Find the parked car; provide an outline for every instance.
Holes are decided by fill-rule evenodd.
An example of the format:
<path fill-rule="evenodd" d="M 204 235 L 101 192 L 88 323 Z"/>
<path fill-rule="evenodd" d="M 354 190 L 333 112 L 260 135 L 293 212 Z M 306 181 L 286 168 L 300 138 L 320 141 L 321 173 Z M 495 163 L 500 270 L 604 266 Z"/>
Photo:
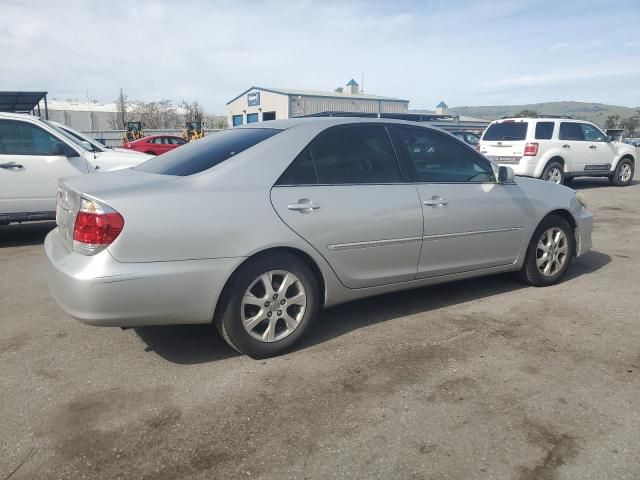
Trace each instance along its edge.
<path fill-rule="evenodd" d="M 0 224 L 38 220 L 55 219 L 57 182 L 59 178 L 82 174 L 115 170 L 135 166 L 150 157 L 130 152 L 116 152 L 102 149 L 85 141 L 80 140 L 55 123 L 31 115 L 7 113 L 0 113 Z"/>
<path fill-rule="evenodd" d="M 151 155 L 159 155 L 174 149 L 187 143 L 183 138 L 177 136 L 167 135 L 152 135 L 133 141 L 124 143 L 124 148 L 139 151 Z"/>
<path fill-rule="evenodd" d="M 475 133 L 466 131 L 453 131 L 452 134 L 472 146 L 477 146 L 480 140 L 480 136 Z"/>
<path fill-rule="evenodd" d="M 505 271 L 516 271 L 524 281 L 536 286 L 552 285 L 562 279 L 573 259 L 591 248 L 592 217 L 581 194 L 562 186 L 514 176 L 510 167 L 500 167 L 454 137 L 438 129 L 390 119 L 310 118 L 273 121 L 230 129 L 148 161 L 132 169 L 102 175 L 100 179 L 77 177 L 60 181 L 58 199 L 58 226 L 45 240 L 50 289 L 61 306 L 71 315 L 91 325 L 131 327 L 145 325 L 204 323 L 214 322 L 227 342 L 236 350 L 257 357 L 279 354 L 298 342 L 321 308 L 372 295 Z"/>
<path fill-rule="evenodd" d="M 632 146 L 636 147 L 640 147 L 640 139 L 630 138 L 628 138 L 624 140 L 624 142 Z"/>
<path fill-rule="evenodd" d="M 614 141 L 595 125 L 585 121 L 570 119 L 548 118 L 509 118 L 493 121 L 485 131 L 479 145 L 480 152 L 501 165 L 507 165 L 513 168 L 516 175 L 534 177 L 561 184 L 570 179 L 577 177 L 608 177 L 612 185 L 627 186 L 632 182 L 636 160 L 636 152 L 634 148 L 622 142 Z"/>

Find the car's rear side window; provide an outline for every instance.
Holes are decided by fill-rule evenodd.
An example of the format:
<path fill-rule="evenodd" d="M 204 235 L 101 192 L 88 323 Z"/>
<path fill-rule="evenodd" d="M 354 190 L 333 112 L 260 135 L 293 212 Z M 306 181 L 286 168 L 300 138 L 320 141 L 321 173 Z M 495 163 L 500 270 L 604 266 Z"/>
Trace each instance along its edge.
<path fill-rule="evenodd" d="M 535 135 L 535 139 L 548 140 L 552 138 L 554 127 L 554 122 L 537 122 L 536 125 Z"/>
<path fill-rule="evenodd" d="M 527 134 L 528 122 L 503 121 L 503 122 L 494 123 L 489 126 L 483 135 L 482 140 L 487 141 L 521 140 L 525 140 Z"/>
<path fill-rule="evenodd" d="M 282 130 L 266 128 L 240 128 L 226 130 L 209 136 L 184 146 L 178 149 L 174 149 L 160 156 L 151 159 L 133 168 L 144 172 L 168 175 L 186 176 L 198 173 L 208 169 L 248 149 L 280 132 Z"/>

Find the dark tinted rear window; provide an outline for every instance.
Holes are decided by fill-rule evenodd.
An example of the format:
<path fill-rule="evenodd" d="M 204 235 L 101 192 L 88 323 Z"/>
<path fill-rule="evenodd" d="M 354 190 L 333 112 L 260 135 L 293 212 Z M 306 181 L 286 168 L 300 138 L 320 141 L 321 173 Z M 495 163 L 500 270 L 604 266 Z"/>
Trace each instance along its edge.
<path fill-rule="evenodd" d="M 263 128 L 240 128 L 226 130 L 209 136 L 149 160 L 133 168 L 144 172 L 169 175 L 186 176 L 204 171 L 265 140 L 280 132 L 280 130 Z"/>
<path fill-rule="evenodd" d="M 526 138 L 528 123 L 526 122 L 502 122 L 491 124 L 485 132 L 482 138 L 484 140 L 523 140 Z"/>
<path fill-rule="evenodd" d="M 551 139 L 552 137 L 554 126 L 554 122 L 538 122 L 536 125 L 535 135 L 535 139 Z"/>

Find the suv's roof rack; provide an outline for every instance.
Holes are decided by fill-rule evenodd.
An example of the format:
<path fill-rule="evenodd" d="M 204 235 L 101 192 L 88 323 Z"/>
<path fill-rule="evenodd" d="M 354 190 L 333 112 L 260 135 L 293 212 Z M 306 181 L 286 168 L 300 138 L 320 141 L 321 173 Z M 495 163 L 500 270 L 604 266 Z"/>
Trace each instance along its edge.
<path fill-rule="evenodd" d="M 520 117 L 516 115 L 507 116 L 500 118 L 503 119 L 526 118 L 540 118 L 561 119 L 574 119 L 574 117 L 573 116 L 565 115 L 553 115 L 541 114 L 537 114 L 537 115 L 525 117 Z"/>

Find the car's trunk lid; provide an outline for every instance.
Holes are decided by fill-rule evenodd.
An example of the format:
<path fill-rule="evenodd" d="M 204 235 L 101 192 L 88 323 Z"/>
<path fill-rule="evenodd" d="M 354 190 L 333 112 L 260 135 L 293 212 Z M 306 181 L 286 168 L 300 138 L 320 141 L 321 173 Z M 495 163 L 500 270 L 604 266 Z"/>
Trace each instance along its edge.
<path fill-rule="evenodd" d="M 523 156 L 527 138 L 528 122 L 520 120 L 505 120 L 492 123 L 484 133 L 479 145 L 480 152 L 497 163 L 500 164 L 517 164 Z"/>

